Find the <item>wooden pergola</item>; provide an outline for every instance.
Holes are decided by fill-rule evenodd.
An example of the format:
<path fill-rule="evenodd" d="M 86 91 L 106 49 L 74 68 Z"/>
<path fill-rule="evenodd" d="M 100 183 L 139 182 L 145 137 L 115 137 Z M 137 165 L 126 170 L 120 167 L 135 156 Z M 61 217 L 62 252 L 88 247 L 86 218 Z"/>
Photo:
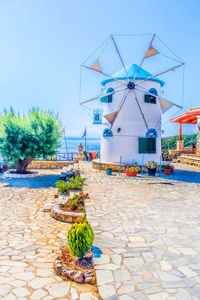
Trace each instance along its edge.
<path fill-rule="evenodd" d="M 181 142 L 182 138 L 182 124 L 189 124 L 193 125 L 197 124 L 197 117 L 200 116 L 200 107 L 196 108 L 194 108 L 189 110 L 182 114 L 172 119 L 171 120 L 172 123 L 179 123 L 180 127 L 179 128 L 179 139 Z"/>

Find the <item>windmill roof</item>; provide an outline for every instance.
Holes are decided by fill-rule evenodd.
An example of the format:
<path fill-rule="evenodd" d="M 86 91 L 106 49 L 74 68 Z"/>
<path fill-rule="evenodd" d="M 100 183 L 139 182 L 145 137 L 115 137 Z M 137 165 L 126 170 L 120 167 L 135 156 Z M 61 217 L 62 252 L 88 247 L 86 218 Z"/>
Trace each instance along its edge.
<path fill-rule="evenodd" d="M 126 65 L 126 69 L 129 79 L 131 80 L 133 79 L 138 69 L 138 65 L 136 64 L 131 64 L 127 66 Z M 136 77 L 137 80 L 143 80 L 147 79 L 152 76 L 153 76 L 152 74 L 142 68 L 141 67 Z M 127 78 L 126 74 L 124 70 L 125 69 L 122 69 L 115 74 L 111 76 L 119 80 L 126 80 Z M 166 83 L 158 78 L 155 77 L 149 80 L 157 82 L 161 84 L 162 87 Z M 105 80 L 100 83 L 104 86 L 109 82 L 111 82 L 115 80 L 111 78 L 110 78 Z"/>

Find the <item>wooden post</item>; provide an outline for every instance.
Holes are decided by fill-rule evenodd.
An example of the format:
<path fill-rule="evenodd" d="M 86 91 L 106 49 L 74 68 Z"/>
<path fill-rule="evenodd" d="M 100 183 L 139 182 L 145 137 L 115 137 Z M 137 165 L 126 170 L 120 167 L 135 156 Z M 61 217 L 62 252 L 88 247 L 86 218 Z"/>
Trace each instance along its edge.
<path fill-rule="evenodd" d="M 196 156 L 200 157 L 200 116 L 197 116 L 197 136 L 196 151 Z"/>
<path fill-rule="evenodd" d="M 182 124 L 180 122 L 179 127 L 179 141 L 182 141 Z"/>

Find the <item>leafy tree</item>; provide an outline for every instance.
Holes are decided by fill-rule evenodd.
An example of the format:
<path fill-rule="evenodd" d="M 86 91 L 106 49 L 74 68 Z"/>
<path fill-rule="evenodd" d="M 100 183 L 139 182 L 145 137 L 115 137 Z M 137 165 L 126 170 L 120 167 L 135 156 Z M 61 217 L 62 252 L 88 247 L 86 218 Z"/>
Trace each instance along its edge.
<path fill-rule="evenodd" d="M 60 122 L 57 117 L 51 112 L 43 112 L 38 109 L 34 108 L 26 115 L 21 116 L 20 113 L 16 114 L 11 107 L 10 111 L 4 111 L 4 113 L 0 115 L 0 153 L 6 160 L 11 161 L 16 161 L 17 165 L 15 170 L 19 173 L 25 173 L 28 166 L 33 159 L 40 157 L 46 158 L 48 156 L 56 154 L 56 149 L 60 144 L 60 139 L 62 135 L 62 127 Z"/>

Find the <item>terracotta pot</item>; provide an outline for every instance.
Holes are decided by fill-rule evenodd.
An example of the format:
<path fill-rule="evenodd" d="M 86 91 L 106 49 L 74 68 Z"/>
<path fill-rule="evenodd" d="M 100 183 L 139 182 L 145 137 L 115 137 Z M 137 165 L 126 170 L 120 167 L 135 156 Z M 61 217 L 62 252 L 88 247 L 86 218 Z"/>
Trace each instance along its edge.
<path fill-rule="evenodd" d="M 137 176 L 138 172 L 139 171 L 132 172 L 127 170 L 126 172 L 126 176 Z"/>
<path fill-rule="evenodd" d="M 171 168 L 169 169 L 164 169 L 164 174 L 166 175 L 170 175 L 171 173 Z"/>

